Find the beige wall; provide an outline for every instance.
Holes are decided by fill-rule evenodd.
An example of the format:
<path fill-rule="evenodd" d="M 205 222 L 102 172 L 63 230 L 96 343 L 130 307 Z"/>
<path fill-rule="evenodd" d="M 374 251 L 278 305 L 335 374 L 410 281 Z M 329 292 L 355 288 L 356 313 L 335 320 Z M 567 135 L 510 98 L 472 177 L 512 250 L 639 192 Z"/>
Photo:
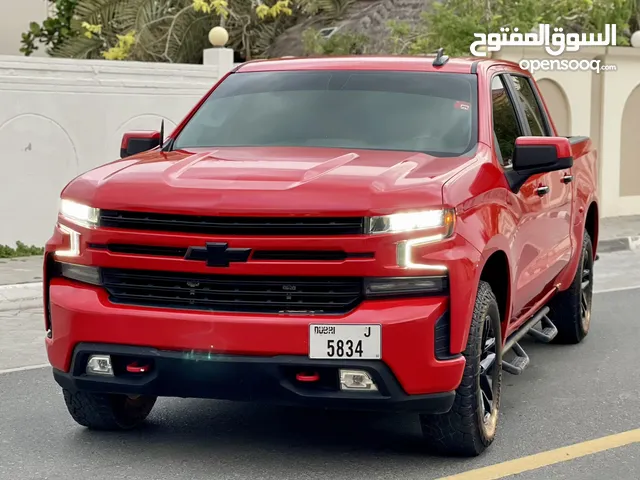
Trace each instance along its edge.
<path fill-rule="evenodd" d="M 621 135 L 621 158 L 620 181 L 620 195 L 624 197 L 640 196 L 640 86 L 637 86 L 627 100 L 622 116 Z"/>
<path fill-rule="evenodd" d="M 41 23 L 47 16 L 47 4 L 46 0 L 0 0 L 0 55 L 21 55 L 19 51 L 21 44 L 21 34 L 29 29 L 30 22 L 34 21 Z M 40 50 L 34 56 L 41 56 L 45 54 Z"/>
<path fill-rule="evenodd" d="M 640 83 L 640 49 L 613 47 L 606 57 L 606 63 L 617 65 L 617 72 L 606 72 L 603 78 L 601 130 L 602 134 L 601 139 L 601 172 L 603 213 L 607 216 L 640 214 L 640 189 L 636 187 L 629 187 L 629 182 L 640 182 L 640 170 L 637 166 L 640 130 L 627 127 L 640 124 L 640 110 L 632 107 L 638 104 L 635 96 L 630 100 L 631 95 Z M 625 176 L 626 192 L 620 179 Z M 630 106 L 624 119 L 623 114 L 626 106 Z"/>
<path fill-rule="evenodd" d="M 547 78 L 542 78 L 537 82 L 554 123 L 558 134 L 562 136 L 569 136 L 571 131 L 571 108 L 569 102 L 565 93 L 561 86 L 554 80 Z"/>

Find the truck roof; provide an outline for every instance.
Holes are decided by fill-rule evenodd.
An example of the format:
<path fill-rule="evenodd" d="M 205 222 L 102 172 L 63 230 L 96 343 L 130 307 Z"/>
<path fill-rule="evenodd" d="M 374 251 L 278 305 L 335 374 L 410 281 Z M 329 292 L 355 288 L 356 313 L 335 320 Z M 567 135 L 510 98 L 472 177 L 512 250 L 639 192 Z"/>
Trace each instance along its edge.
<path fill-rule="evenodd" d="M 435 55 L 427 56 L 379 56 L 355 55 L 353 56 L 302 57 L 286 57 L 271 59 L 250 61 L 242 64 L 237 68 L 235 72 L 256 72 L 306 70 L 375 70 L 416 71 L 452 73 L 475 73 L 474 65 L 480 62 L 484 64 L 510 63 L 502 61 L 474 57 L 460 58 L 451 58 L 442 66 L 433 66 Z"/>

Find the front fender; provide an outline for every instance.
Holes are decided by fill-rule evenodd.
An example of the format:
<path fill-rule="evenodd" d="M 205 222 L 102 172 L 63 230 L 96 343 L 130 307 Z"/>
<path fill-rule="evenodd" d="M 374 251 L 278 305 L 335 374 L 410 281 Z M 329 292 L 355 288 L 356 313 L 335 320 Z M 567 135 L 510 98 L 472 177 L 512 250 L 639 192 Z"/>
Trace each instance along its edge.
<path fill-rule="evenodd" d="M 466 261 L 458 261 L 450 268 L 451 286 L 451 353 L 462 353 L 466 347 L 478 289 L 482 272 L 491 255 L 499 251 L 507 253 L 509 244 L 507 238 L 502 235 L 496 235 L 490 239 L 481 253 L 468 242 L 469 249 L 465 251 Z M 511 283 L 512 276 L 509 269 L 507 281 L 508 288 L 505 318 L 510 318 L 512 302 L 510 296 L 513 289 Z"/>
<path fill-rule="evenodd" d="M 452 354 L 460 353 L 465 350 L 475 303 L 479 278 L 478 268 L 482 261 L 481 253 L 470 243 L 465 241 L 453 252 L 449 268 L 450 290 L 450 315 L 451 327 L 450 350 Z"/>

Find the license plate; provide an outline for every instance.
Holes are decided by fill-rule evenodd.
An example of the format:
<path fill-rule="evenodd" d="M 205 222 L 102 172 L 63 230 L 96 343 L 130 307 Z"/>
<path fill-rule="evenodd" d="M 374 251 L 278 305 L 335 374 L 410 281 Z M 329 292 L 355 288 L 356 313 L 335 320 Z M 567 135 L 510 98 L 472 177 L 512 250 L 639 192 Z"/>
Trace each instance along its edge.
<path fill-rule="evenodd" d="M 311 324 L 309 334 L 309 357 L 314 359 L 381 359 L 381 325 L 365 325 L 359 324 L 344 325 Z"/>

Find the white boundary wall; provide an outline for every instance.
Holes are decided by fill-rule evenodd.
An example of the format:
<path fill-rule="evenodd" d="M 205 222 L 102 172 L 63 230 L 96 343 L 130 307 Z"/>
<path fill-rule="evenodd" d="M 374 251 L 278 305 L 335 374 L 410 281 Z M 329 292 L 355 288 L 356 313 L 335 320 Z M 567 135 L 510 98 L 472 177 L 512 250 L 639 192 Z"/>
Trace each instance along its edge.
<path fill-rule="evenodd" d="M 122 134 L 131 130 L 159 130 L 161 119 L 165 118 L 165 131 L 169 134 L 208 89 L 226 72 L 226 68 L 215 65 L 188 65 L 40 58 L 0 55 L 0 244 L 14 245 L 17 240 L 42 247 L 51 234 L 56 216 L 60 190 L 74 177 L 101 164 L 118 159 Z"/>
<path fill-rule="evenodd" d="M 118 158 L 122 133 L 131 130 L 157 130 L 163 117 L 168 134 L 209 88 L 233 66 L 232 50 L 212 48 L 204 52 L 205 65 L 186 65 L 0 56 L 0 244 L 14 245 L 17 240 L 42 246 L 50 235 L 55 221 L 59 194 L 65 184 L 80 173 Z M 599 151 L 599 166 L 601 217 L 640 214 L 640 186 L 624 193 L 622 188 L 623 180 L 640 181 L 640 168 L 636 148 L 640 119 L 640 49 L 625 47 L 609 47 L 605 49 L 587 49 L 567 58 L 601 59 L 603 64 L 617 65 L 617 70 L 596 74 L 592 72 L 538 72 L 537 81 L 546 80 L 545 88 L 557 90 L 551 110 L 563 115 L 572 135 L 590 135 Z M 543 51 L 507 48 L 498 56 L 510 60 L 545 58 Z"/>

